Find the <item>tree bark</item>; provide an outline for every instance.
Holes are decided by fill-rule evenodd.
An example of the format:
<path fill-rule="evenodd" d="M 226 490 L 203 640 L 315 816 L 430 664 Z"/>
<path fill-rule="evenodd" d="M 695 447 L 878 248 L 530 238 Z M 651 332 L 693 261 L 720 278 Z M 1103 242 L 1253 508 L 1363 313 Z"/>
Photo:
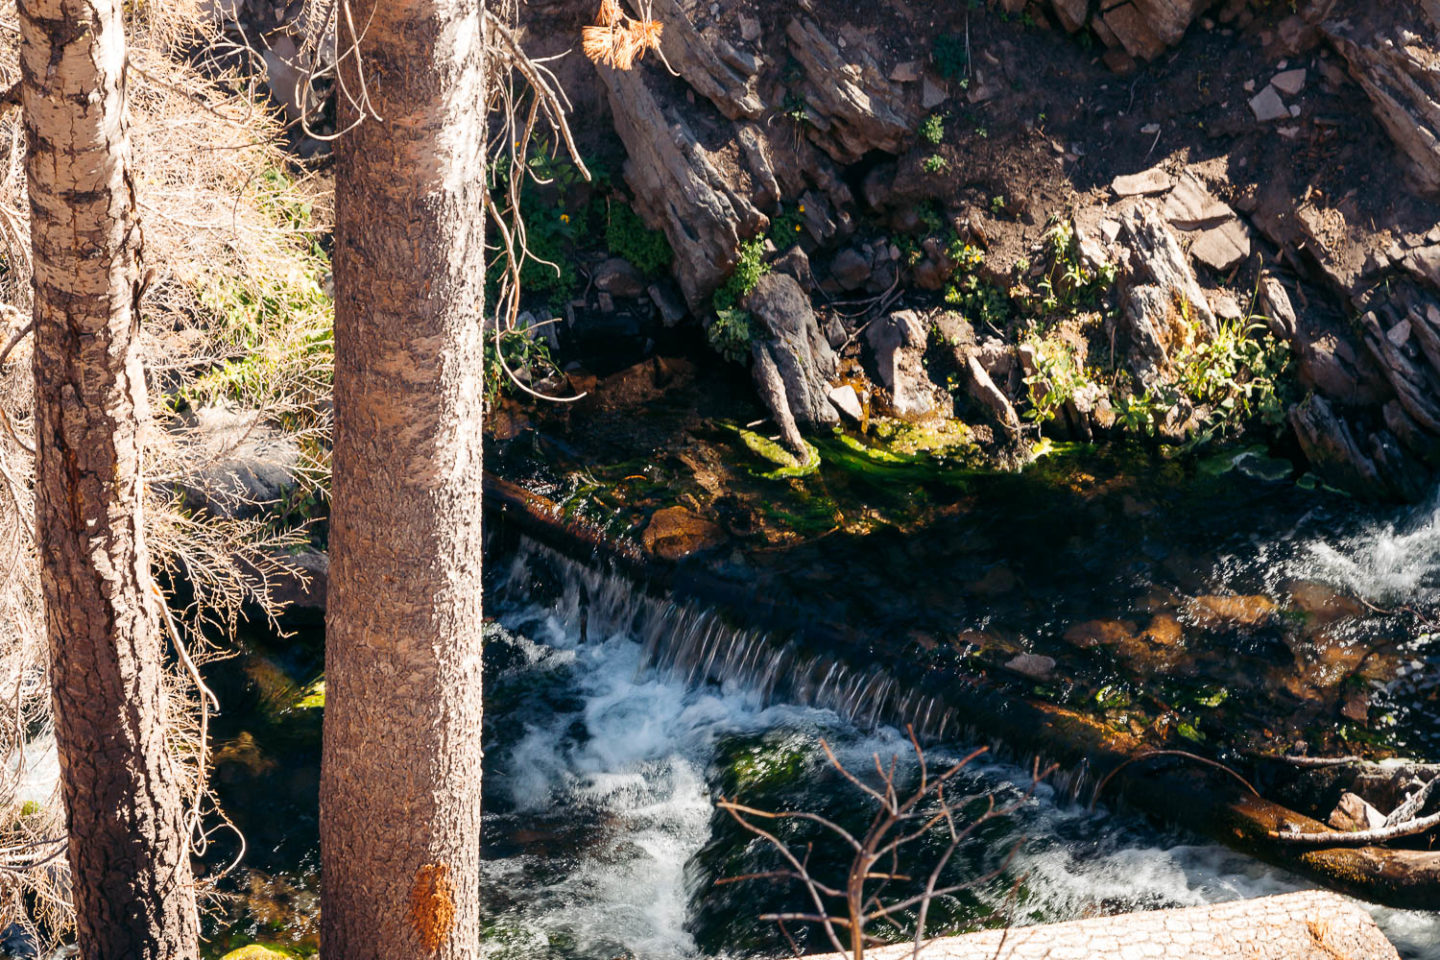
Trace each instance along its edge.
<path fill-rule="evenodd" d="M 340 49 L 351 47 L 350 22 L 363 31 L 359 57 L 343 58 L 345 90 L 366 91 L 374 114 L 339 139 L 336 202 L 335 420 L 326 660 L 327 697 L 321 782 L 322 940 L 325 955 L 343 958 L 474 957 L 478 951 L 481 742 L 481 466 L 484 125 L 482 14 L 480 0 L 369 1 L 341 21 Z M 354 119 L 356 108 L 343 105 L 342 124 Z"/>
<path fill-rule="evenodd" d="M 55 715 L 80 947 L 88 958 L 195 958 L 198 926 L 180 779 L 166 743 L 166 702 L 162 667 L 165 650 L 143 533 L 142 424 L 148 417 L 145 380 L 140 361 L 136 304 L 142 243 L 129 167 L 129 142 L 124 97 L 125 45 L 119 0 L 20 0 L 21 55 L 34 270 L 34 369 L 36 381 L 37 523 Z"/>

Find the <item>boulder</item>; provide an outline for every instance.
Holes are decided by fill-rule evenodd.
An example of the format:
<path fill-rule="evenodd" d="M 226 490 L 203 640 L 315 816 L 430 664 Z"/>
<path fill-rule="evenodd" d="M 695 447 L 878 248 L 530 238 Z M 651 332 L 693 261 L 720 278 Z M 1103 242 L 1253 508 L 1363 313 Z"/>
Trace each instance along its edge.
<path fill-rule="evenodd" d="M 611 257 L 597 265 L 592 274 L 592 281 L 598 290 L 618 297 L 635 298 L 645 295 L 648 287 L 640 271 L 623 258 Z"/>
<path fill-rule="evenodd" d="M 871 257 L 862 251 L 852 247 L 847 247 L 836 254 L 831 263 L 830 274 L 845 291 L 853 291 L 864 287 L 869 279 L 872 271 Z"/>
<path fill-rule="evenodd" d="M 1313 395 L 1290 410 L 1289 419 L 1300 446 L 1315 473 L 1328 483 L 1339 488 L 1374 496 L 1385 490 L 1374 462 L 1363 450 L 1350 426 L 1321 395 Z"/>
<path fill-rule="evenodd" d="M 881 381 L 891 394 L 891 407 L 895 415 L 908 418 L 925 416 L 936 410 L 935 390 L 928 378 L 923 362 L 929 331 L 929 324 L 915 311 L 905 310 L 874 320 L 866 330 L 867 341 L 872 350 Z"/>
<path fill-rule="evenodd" d="M 1278 339 L 1286 341 L 1294 340 L 1298 325 L 1296 314 L 1287 290 L 1281 282 L 1272 275 L 1266 274 L 1260 279 L 1255 306 L 1263 318 L 1270 333 Z"/>
<path fill-rule="evenodd" d="M 678 560 L 717 545 L 724 539 L 724 533 L 718 525 L 689 511 L 685 507 L 677 505 L 656 510 L 642 533 L 642 542 L 646 551 L 658 557 L 668 560 Z"/>
<path fill-rule="evenodd" d="M 1217 273 L 1227 273 L 1250 256 L 1251 244 L 1248 228 L 1237 218 L 1233 218 L 1217 226 L 1198 232 L 1192 242 L 1190 252 L 1195 261 Z"/>
<path fill-rule="evenodd" d="M 762 354 L 773 364 L 783 386 L 784 406 L 796 423 L 801 425 L 830 424 L 838 421 L 838 414 L 827 397 L 830 382 L 837 374 L 837 357 L 819 327 L 808 298 L 793 277 L 772 272 L 761 278 L 745 303 L 757 328 L 751 353 Z"/>
<path fill-rule="evenodd" d="M 861 44 L 850 44 L 843 50 L 829 39 L 814 20 L 803 16 L 791 20 L 785 29 L 789 52 L 805 73 L 803 94 L 807 107 L 810 138 L 840 164 L 856 163 L 873 149 L 900 154 L 921 117 L 907 101 L 903 85 L 890 81 L 869 51 Z"/>
<path fill-rule="evenodd" d="M 1141 203 L 1121 217 L 1129 284 L 1151 284 L 1188 307 L 1194 318 L 1212 335 L 1216 330 L 1214 313 L 1185 256 L 1178 238 L 1160 214 L 1149 204 Z"/>
<path fill-rule="evenodd" d="M 968 361 L 968 378 L 967 385 L 971 396 L 991 413 L 994 418 L 1013 439 L 1019 436 L 1021 424 L 1013 405 L 1003 391 L 998 388 L 991 376 L 982 365 L 978 356 L 972 355 Z"/>
<path fill-rule="evenodd" d="M 192 426 L 181 434 L 179 441 L 186 451 L 185 462 L 201 464 L 197 472 L 178 483 L 188 509 L 226 518 L 247 519 L 261 515 L 298 488 L 300 449 L 292 437 L 262 419 L 259 411 L 206 406 L 194 412 Z"/>

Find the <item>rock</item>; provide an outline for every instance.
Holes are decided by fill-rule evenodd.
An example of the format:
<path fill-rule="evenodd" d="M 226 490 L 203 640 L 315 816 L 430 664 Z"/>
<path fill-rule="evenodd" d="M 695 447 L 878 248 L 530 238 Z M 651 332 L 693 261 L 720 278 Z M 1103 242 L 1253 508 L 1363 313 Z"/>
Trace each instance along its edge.
<path fill-rule="evenodd" d="M 1384 489 L 1375 465 L 1369 456 L 1362 450 L 1349 426 L 1318 393 L 1290 409 L 1289 419 L 1302 451 L 1316 473 L 1328 483 L 1338 488 L 1373 496 Z"/>
<path fill-rule="evenodd" d="M 1359 600 L 1337 593 L 1333 587 L 1320 582 L 1300 580 L 1287 584 L 1286 588 L 1295 607 L 1304 613 L 1309 621 L 1317 625 L 1327 625 L 1338 620 L 1362 617 L 1368 614 L 1368 609 Z"/>
<path fill-rule="evenodd" d="M 1208 0 L 1133 0 L 1129 3 L 1101 3 L 1103 11 L 1092 18 L 1091 25 L 1106 43 L 1121 45 L 1130 56 L 1147 60 L 1156 58 L 1169 46 L 1178 42 L 1200 9 L 1209 5 Z"/>
<path fill-rule="evenodd" d="M 1354 722 L 1364 724 L 1368 723 L 1369 695 L 1361 691 L 1346 698 L 1341 707 L 1341 715 Z"/>
<path fill-rule="evenodd" d="M 1302 68 L 1287 70 L 1277 74 L 1271 79 L 1270 83 L 1278 92 L 1287 96 L 1297 96 L 1305 86 L 1308 72 Z"/>
<path fill-rule="evenodd" d="M 833 259 L 830 268 L 830 274 L 845 291 L 853 291 L 864 287 L 872 271 L 871 257 L 852 247 L 840 251 Z"/>
<path fill-rule="evenodd" d="M 300 451 L 292 436 L 262 420 L 259 411 L 235 410 L 216 406 L 195 410 L 193 428 L 181 435 L 180 442 L 186 450 L 186 462 L 202 464 L 197 473 L 179 482 L 187 509 L 231 519 L 253 519 L 291 494 L 298 486 Z"/>
<path fill-rule="evenodd" d="M 1440 49 L 1440 6 L 1433 0 L 1394 0 L 1385 4 L 1362 5 L 1345 18 L 1326 21 L 1321 29 L 1349 64 L 1350 72 L 1370 99 L 1375 114 L 1408 163 L 1410 173 L 1424 192 L 1440 192 L 1440 83 L 1435 66 Z"/>
<path fill-rule="evenodd" d="M 1218 226 L 1199 232 L 1192 243 L 1190 251 L 1192 257 L 1199 263 L 1218 273 L 1226 273 L 1242 262 L 1250 255 L 1251 244 L 1248 230 L 1240 220 L 1232 219 Z"/>
<path fill-rule="evenodd" d="M 751 371 L 759 399 L 769 411 L 779 430 L 781 440 L 797 458 L 808 457 L 807 446 L 791 411 L 784 381 L 772 354 L 765 343 L 758 340 L 751 343 Z"/>
<path fill-rule="evenodd" d="M 613 257 L 605 260 L 596 266 L 592 274 L 593 283 L 598 290 L 620 297 L 637 298 L 645 294 L 647 287 L 640 271 L 623 258 Z"/>
<path fill-rule="evenodd" d="M 271 555 L 263 571 L 247 558 L 236 557 L 237 565 L 254 580 L 256 590 L 264 589 L 268 594 L 270 601 L 280 607 L 279 622 L 286 629 L 321 626 L 325 618 L 329 568 L 328 555 L 322 551 L 308 549 L 295 554 L 284 553 Z"/>
<path fill-rule="evenodd" d="M 757 19 L 743 15 L 739 15 L 739 21 L 742 39 L 747 42 L 753 43 L 759 40 L 762 34 L 761 24 Z"/>
<path fill-rule="evenodd" d="M 1044 682 L 1053 678 L 1057 663 L 1055 659 L 1049 656 L 1026 653 L 1021 653 L 1007 661 L 1004 666 L 1008 670 L 1037 681 Z"/>
<path fill-rule="evenodd" d="M 675 326 L 689 314 L 684 301 L 678 290 L 671 281 L 665 280 L 648 286 L 647 291 L 651 300 L 656 306 L 660 313 L 663 325 L 667 328 Z"/>
<path fill-rule="evenodd" d="M 1089 10 L 1089 0 L 1052 0 L 1052 7 L 1057 18 L 1064 29 L 1071 34 L 1078 31 L 1084 26 Z"/>
<path fill-rule="evenodd" d="M 903 83 L 913 83 L 920 79 L 922 66 L 920 61 L 906 61 L 896 65 L 890 72 L 889 77 L 892 81 Z"/>
<path fill-rule="evenodd" d="M 741 184 L 727 180 L 680 112 L 665 110 L 648 84 L 646 70 L 621 71 L 600 65 L 597 71 L 608 92 L 616 131 L 630 156 L 625 166 L 625 176 L 635 196 L 635 211 L 650 227 L 664 230 L 674 252 L 673 272 L 691 309 L 698 311 L 734 266 L 741 235 L 761 234 L 766 220 Z"/>
<path fill-rule="evenodd" d="M 922 83 L 922 91 L 921 104 L 923 109 L 931 110 L 945 102 L 948 98 L 948 91 L 944 86 L 929 77 L 925 77 Z"/>
<path fill-rule="evenodd" d="M 1280 281 L 1267 273 L 1260 280 L 1257 292 L 1256 303 L 1259 312 L 1264 318 L 1270 333 L 1278 339 L 1289 341 L 1295 337 L 1297 329 L 1297 318 L 1287 290 Z"/>
<path fill-rule="evenodd" d="M 1120 197 L 1151 195 L 1163 193 L 1171 189 L 1174 185 L 1173 178 L 1159 166 L 1134 174 L 1117 176 L 1112 182 L 1112 190 Z"/>
<path fill-rule="evenodd" d="M 1181 178 L 1167 198 L 1163 210 L 1163 217 L 1179 230 L 1205 229 L 1221 225 L 1236 216 L 1231 208 L 1211 195 L 1194 177 L 1186 175 Z"/>
<path fill-rule="evenodd" d="M 1162 613 L 1155 616 L 1142 635 L 1146 639 L 1158 645 L 1170 647 L 1180 645 L 1183 640 L 1183 627 L 1179 620 L 1170 613 Z"/>
<path fill-rule="evenodd" d="M 837 358 L 819 327 L 809 300 L 793 278 L 783 274 L 771 273 L 763 276 L 745 303 L 758 327 L 753 347 L 766 353 L 773 362 L 783 383 L 786 405 L 797 424 L 829 424 L 838 421 L 838 415 L 826 397 L 829 382 L 837 373 Z"/>
<path fill-rule="evenodd" d="M 791 20 L 785 28 L 789 52 L 805 73 L 804 98 L 813 116 L 809 137 L 839 163 L 856 163 L 873 149 L 895 154 L 901 153 L 920 119 L 909 105 L 903 87 L 888 80 L 865 48 L 858 44 L 846 48 L 846 53 L 828 39 L 814 20 L 803 16 Z"/>
<path fill-rule="evenodd" d="M 832 388 L 828 391 L 827 396 L 836 409 L 858 423 L 863 420 L 864 414 L 860 399 L 853 386 L 846 383 Z"/>
<path fill-rule="evenodd" d="M 293 955 L 289 953 L 274 949 L 258 944 L 252 944 L 227 952 L 220 960 L 286 960 Z"/>
<path fill-rule="evenodd" d="M 1063 635 L 1063 639 L 1068 643 L 1081 648 L 1114 645 L 1134 638 L 1137 630 L 1136 624 L 1130 621 L 1123 621 L 1098 619 L 1071 625 Z"/>
<path fill-rule="evenodd" d="M 695 28 L 677 0 L 648 0 L 647 9 L 653 18 L 665 24 L 661 37 L 661 50 L 669 66 L 679 73 L 696 93 L 707 98 L 730 120 L 760 118 L 766 110 L 756 91 L 754 78 L 726 63 L 720 54 Z M 602 79 L 609 68 L 602 68 Z M 655 127 L 652 134 L 664 128 Z"/>
<path fill-rule="evenodd" d="M 996 421 L 1005 429 L 1012 439 L 1019 436 L 1021 424 L 1018 416 L 1008 397 L 996 385 L 990 374 L 986 371 L 978 356 L 970 355 L 968 362 L 968 388 L 971 396 L 991 413 Z"/>
<path fill-rule="evenodd" d="M 1131 282 L 1156 286 L 1173 298 L 1177 297 L 1188 305 L 1195 318 L 1211 333 L 1215 332 L 1215 319 L 1206 297 L 1187 261 L 1176 235 L 1160 215 L 1149 204 L 1142 204 L 1123 215 L 1122 220 L 1126 238 L 1126 256 Z"/>
<path fill-rule="evenodd" d="M 679 505 L 656 510 L 642 533 L 642 543 L 647 552 L 666 560 L 679 560 L 715 546 L 724 540 L 724 533 L 718 525 L 693 513 Z"/>
<path fill-rule="evenodd" d="M 881 381 L 891 394 L 891 408 L 897 416 L 909 418 L 920 417 L 932 412 L 936 409 L 935 392 L 925 371 L 923 356 L 928 338 L 928 324 L 914 311 L 904 310 L 873 321 L 866 330 L 867 340 L 873 352 Z"/>
<path fill-rule="evenodd" d="M 1266 596 L 1207 595 L 1193 598 L 1186 606 L 1186 613 L 1199 625 L 1208 629 L 1239 628 L 1253 629 L 1269 622 L 1277 612 L 1276 604 Z"/>
<path fill-rule="evenodd" d="M 1267 84 L 1261 91 L 1249 100 L 1249 105 L 1257 120 L 1262 123 L 1291 118 L 1290 112 L 1279 93 L 1274 87 Z"/>
<path fill-rule="evenodd" d="M 1386 816 L 1358 795 L 1347 791 L 1342 794 L 1336 807 L 1327 818 L 1327 822 L 1331 827 L 1348 832 L 1354 832 L 1378 829 L 1385 826 Z"/>
<path fill-rule="evenodd" d="M 817 287 L 813 275 L 809 258 L 804 249 L 797 244 L 792 246 L 771 264 L 772 271 L 791 276 L 806 294 L 813 294 Z"/>

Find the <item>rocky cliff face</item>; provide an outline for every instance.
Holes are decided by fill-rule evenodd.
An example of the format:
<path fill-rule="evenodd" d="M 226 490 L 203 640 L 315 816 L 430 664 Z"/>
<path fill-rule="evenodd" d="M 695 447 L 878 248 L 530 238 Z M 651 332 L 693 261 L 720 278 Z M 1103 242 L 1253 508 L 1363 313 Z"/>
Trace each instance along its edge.
<path fill-rule="evenodd" d="M 844 349 L 834 370 L 864 371 L 872 384 L 863 398 L 877 410 L 913 419 L 949 415 L 952 395 L 1002 442 L 1033 432 L 1020 414 L 1044 400 L 1056 355 L 1069 352 L 1082 370 L 1106 350 L 1124 382 L 1071 385 L 1047 429 L 1087 438 L 1109 434 L 1142 397 L 1170 393 L 1219 324 L 1251 318 L 1289 348 L 1299 392 L 1289 400 L 1288 429 L 1311 467 L 1327 482 L 1378 497 L 1423 496 L 1440 458 L 1440 231 L 1427 198 L 1440 187 L 1440 25 L 1434 3 L 1406 0 L 1391 6 L 1315 0 L 1292 5 L 1196 0 L 999 0 L 982 13 L 929 8 L 896 13 L 894 24 L 853 12 L 845 23 L 813 4 L 715 3 L 707 6 L 662 0 L 653 10 L 667 24 L 663 52 L 670 69 L 599 70 L 626 154 L 625 178 L 647 223 L 663 229 L 676 252 L 676 275 L 691 311 L 701 317 L 748 239 L 764 240 L 801 288 L 864 305 L 863 311 L 823 310 L 813 326 Z M 1107 278 L 1092 294 L 1097 325 L 1037 340 L 1014 319 L 985 331 L 979 295 L 991 287 L 1007 295 L 1060 280 L 1047 232 L 1058 218 L 1076 232 L 1072 269 Z M 1181 397 L 1150 428 L 1173 440 L 1195 435 L 1214 412 Z M 824 384 L 808 384 L 779 419 L 823 424 Z M 1099 40 L 1099 72 L 1067 52 L 1066 33 Z M 1098 139 L 1135 135 L 1149 151 L 1104 145 L 1107 158 L 1090 158 Z M 948 315 L 905 292 L 937 290 L 953 309 Z M 1198 95 L 1182 86 L 1188 56 L 1201 64 Z M 919 131 L 926 117 L 949 132 L 942 144 Z M 937 340 L 947 343 L 938 371 L 926 365 Z M 1343 160 L 1318 165 L 1308 158 L 1338 147 Z M 795 393 L 817 369 L 807 362 L 805 376 L 782 378 Z M 1026 25 L 1005 35 L 993 23 L 1008 16 Z M 779 365 L 766 346 L 756 377 Z M 1173 48 L 1172 68 L 1145 66 Z M 1341 190 L 1358 165 L 1368 167 L 1352 190 Z M 1185 114 L 1205 118 L 1184 133 Z"/>

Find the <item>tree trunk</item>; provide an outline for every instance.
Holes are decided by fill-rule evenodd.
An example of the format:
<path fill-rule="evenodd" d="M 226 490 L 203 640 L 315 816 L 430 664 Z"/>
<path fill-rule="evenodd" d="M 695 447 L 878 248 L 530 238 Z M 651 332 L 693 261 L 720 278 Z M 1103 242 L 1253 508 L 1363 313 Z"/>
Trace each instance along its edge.
<path fill-rule="evenodd" d="M 322 941 L 325 955 L 349 960 L 476 956 L 478 946 L 481 743 L 481 465 L 484 124 L 482 16 L 479 0 L 369 1 L 342 18 L 340 49 L 351 47 L 348 23 L 364 28 L 359 57 L 344 57 L 344 90 L 367 93 L 374 115 L 339 139 L 336 202 L 335 418 L 321 814 L 323 882 Z M 354 119 L 355 106 L 344 103 L 342 125 Z"/>
<path fill-rule="evenodd" d="M 119 0 L 20 0 L 21 53 L 34 268 L 37 479 L 37 525 L 58 742 L 80 946 L 88 958 L 194 958 L 198 948 L 198 926 L 180 779 L 166 743 L 166 703 L 162 667 L 165 651 L 143 534 L 142 423 L 148 416 L 136 313 L 141 237 L 129 169 L 129 142 L 124 106 L 125 45 Z"/>

